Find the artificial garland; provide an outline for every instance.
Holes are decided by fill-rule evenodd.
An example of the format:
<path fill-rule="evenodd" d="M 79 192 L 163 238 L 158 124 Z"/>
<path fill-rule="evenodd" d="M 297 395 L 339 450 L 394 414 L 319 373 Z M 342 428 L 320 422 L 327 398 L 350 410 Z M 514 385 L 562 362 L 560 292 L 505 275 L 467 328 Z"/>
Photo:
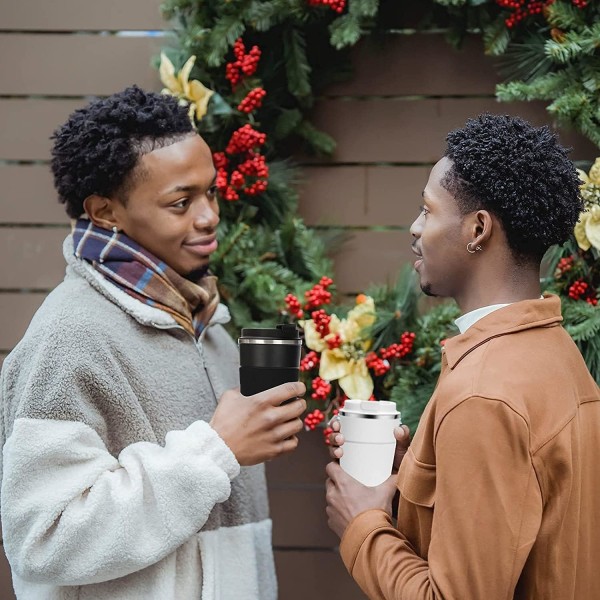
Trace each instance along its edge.
<path fill-rule="evenodd" d="M 237 335 L 241 326 L 264 326 L 283 319 L 297 322 L 305 329 L 307 346 L 302 368 L 312 402 L 305 424 L 311 430 L 331 416 L 347 396 L 395 400 L 403 413 L 403 420 L 414 428 L 438 377 L 442 340 L 455 332 L 453 321 L 459 309 L 451 302 L 419 314 L 414 274 L 404 272 L 394 287 L 377 287 L 358 297 L 354 307 L 336 303 L 331 261 L 326 257 L 327 234 L 309 229 L 297 215 L 297 172 L 289 157 L 301 148 L 320 155 L 332 154 L 336 142 L 311 124 L 309 116 L 317 96 L 333 81 L 350 76 L 348 49 L 362 38 L 402 24 L 402 3 L 388 0 L 298 0 L 168 0 L 164 13 L 175 25 L 177 48 L 164 49 L 159 70 L 166 90 L 190 106 L 190 117 L 213 151 L 218 187 L 222 201 L 220 243 L 210 265 L 219 279 L 220 293 L 232 313 L 231 333 Z M 431 0 L 423 23 L 447 27 L 449 40 L 458 45 L 467 32 L 481 31 L 487 53 L 503 57 L 502 67 L 516 80 L 498 86 L 497 95 L 502 100 L 550 99 L 549 111 L 600 144 L 598 93 L 600 86 L 600 42 L 599 7 L 584 0 Z M 574 246 L 574 242 L 556 258 L 557 268 L 547 284 L 564 298 L 566 326 L 580 347 L 594 376 L 600 382 L 600 315 L 595 303 L 598 282 L 597 250 Z M 584 218 L 586 232 L 600 213 L 599 206 Z M 586 186 L 600 183 L 591 172 Z"/>

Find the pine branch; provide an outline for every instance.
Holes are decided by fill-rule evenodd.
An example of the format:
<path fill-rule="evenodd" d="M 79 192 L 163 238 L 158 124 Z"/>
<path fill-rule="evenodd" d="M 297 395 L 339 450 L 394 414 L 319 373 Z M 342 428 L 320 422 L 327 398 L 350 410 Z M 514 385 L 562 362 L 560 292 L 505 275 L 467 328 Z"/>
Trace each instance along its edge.
<path fill-rule="evenodd" d="M 230 46 L 232 46 L 237 39 L 242 36 L 246 28 L 244 22 L 236 15 L 227 15 L 219 19 L 213 27 L 209 36 L 209 46 L 210 50 L 206 57 L 207 64 L 212 67 L 218 67 L 224 62 L 224 58 Z"/>
<path fill-rule="evenodd" d="M 365 17 L 375 17 L 379 8 L 379 0 L 348 0 L 348 13 L 358 18 Z"/>
<path fill-rule="evenodd" d="M 300 98 L 310 96 L 312 91 L 310 81 L 311 68 L 306 55 L 306 41 L 303 33 L 298 29 L 294 27 L 290 27 L 285 30 L 283 37 L 285 63 L 288 85 L 288 89 L 293 96 Z"/>
<path fill-rule="evenodd" d="M 305 120 L 295 130 L 298 135 L 307 141 L 310 147 L 316 154 L 324 156 L 330 156 L 335 151 L 336 143 L 332 137 L 327 134 L 316 129 L 312 124 Z"/>
<path fill-rule="evenodd" d="M 564 64 L 584 55 L 592 55 L 600 45 L 600 23 L 596 23 L 591 27 L 586 27 L 580 32 L 571 31 L 564 34 L 564 38 L 559 42 L 551 39 L 546 42 L 545 50 L 547 55 L 556 62 Z"/>
<path fill-rule="evenodd" d="M 353 14 L 346 14 L 334 20 L 329 26 L 330 36 L 330 42 L 333 47 L 339 50 L 345 47 L 352 46 L 356 44 L 360 38 L 362 33 L 360 22 Z"/>
<path fill-rule="evenodd" d="M 488 55 L 496 56 L 501 55 L 506 51 L 510 40 L 510 31 L 506 26 L 504 18 L 500 16 L 484 28 L 483 37 L 485 53 Z"/>
<path fill-rule="evenodd" d="M 579 29 L 585 27 L 585 21 L 582 10 L 577 8 L 573 4 L 564 2 L 553 2 L 545 6 L 545 15 L 549 25 L 556 28 L 563 29 Z"/>

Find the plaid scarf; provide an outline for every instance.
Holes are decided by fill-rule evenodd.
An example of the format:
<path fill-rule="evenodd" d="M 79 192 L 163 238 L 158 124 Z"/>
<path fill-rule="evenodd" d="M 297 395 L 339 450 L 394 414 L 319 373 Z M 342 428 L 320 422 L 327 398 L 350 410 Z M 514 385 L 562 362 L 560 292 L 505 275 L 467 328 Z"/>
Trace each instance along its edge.
<path fill-rule="evenodd" d="M 196 283 L 186 279 L 123 233 L 117 233 L 95 226 L 89 219 L 78 219 L 73 230 L 75 256 L 86 260 L 101 274 L 126 293 L 146 304 L 163 310 L 172 315 L 176 322 L 197 339 L 216 310 L 219 300 L 215 276 L 205 275 Z"/>

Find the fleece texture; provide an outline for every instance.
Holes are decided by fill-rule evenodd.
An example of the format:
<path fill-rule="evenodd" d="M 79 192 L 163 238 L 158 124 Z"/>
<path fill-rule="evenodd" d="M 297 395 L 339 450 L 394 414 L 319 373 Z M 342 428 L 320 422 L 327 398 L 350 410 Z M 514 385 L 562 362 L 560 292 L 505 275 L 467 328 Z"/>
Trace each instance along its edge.
<path fill-rule="evenodd" d="M 71 235 L 65 241 L 66 277 L 37 311 L 24 338 L 5 360 L 0 380 L 0 441 L 2 449 L 1 515 L 5 549 L 12 569 L 14 586 L 19 600 L 115 599 L 202 600 L 274 600 L 277 596 L 271 541 L 271 530 L 263 466 L 241 468 L 225 443 L 208 424 L 223 391 L 239 385 L 237 348 L 222 326 L 230 317 L 221 304 L 198 342 L 167 313 L 144 304 L 122 292 L 74 254 Z"/>

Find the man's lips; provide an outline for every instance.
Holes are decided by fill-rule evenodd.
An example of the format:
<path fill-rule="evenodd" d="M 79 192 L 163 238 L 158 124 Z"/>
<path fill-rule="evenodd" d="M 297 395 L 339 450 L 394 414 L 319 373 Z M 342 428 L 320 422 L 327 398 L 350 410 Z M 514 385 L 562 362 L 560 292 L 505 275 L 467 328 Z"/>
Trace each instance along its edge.
<path fill-rule="evenodd" d="M 422 254 L 418 251 L 416 247 L 412 246 L 411 248 L 414 254 L 416 255 L 417 259 L 414 264 L 414 268 L 416 269 L 422 264 L 423 260 Z"/>
<path fill-rule="evenodd" d="M 216 250 L 218 246 L 218 242 L 216 238 L 216 234 L 204 237 L 189 241 L 183 244 L 187 249 L 201 256 L 206 256 L 212 253 Z"/>

